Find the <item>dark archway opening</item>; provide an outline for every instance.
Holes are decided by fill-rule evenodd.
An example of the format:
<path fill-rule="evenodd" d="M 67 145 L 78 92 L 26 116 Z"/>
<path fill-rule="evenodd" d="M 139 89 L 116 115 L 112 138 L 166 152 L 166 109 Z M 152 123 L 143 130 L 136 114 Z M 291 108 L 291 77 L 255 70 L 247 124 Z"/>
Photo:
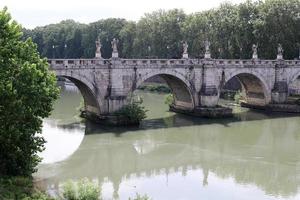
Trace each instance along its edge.
<path fill-rule="evenodd" d="M 288 97 L 287 102 L 290 103 L 295 103 L 299 105 L 300 105 L 300 76 L 297 77 L 297 78 L 291 81 L 288 87 Z"/>
<path fill-rule="evenodd" d="M 265 91 L 266 91 L 264 85 L 260 79 L 254 75 L 247 73 L 243 73 L 236 75 L 229 79 L 223 86 L 221 90 L 220 97 L 221 98 L 234 101 L 237 103 L 240 103 L 244 105 L 255 106 L 265 106 L 267 103 Z"/>
<path fill-rule="evenodd" d="M 162 112 L 166 112 L 170 108 L 176 109 L 188 112 L 194 109 L 194 101 L 192 96 L 190 90 L 184 81 L 172 75 L 168 74 L 157 74 L 159 75 L 154 75 L 142 80 L 141 82 L 138 82 L 137 89 L 133 94 L 139 94 L 143 93 L 143 98 L 146 98 L 144 104 L 149 111 L 146 115 L 156 115 L 152 112 L 156 112 L 162 114 Z"/>
<path fill-rule="evenodd" d="M 57 76 L 58 82 L 58 83 L 64 90 L 68 90 L 70 92 L 71 90 L 76 91 L 77 88 L 80 92 L 81 94 L 83 99 L 83 103 L 81 103 L 79 110 L 92 113 L 95 114 L 100 114 L 100 108 L 96 98 L 91 89 L 86 84 L 79 80 L 75 78 L 67 76 Z"/>

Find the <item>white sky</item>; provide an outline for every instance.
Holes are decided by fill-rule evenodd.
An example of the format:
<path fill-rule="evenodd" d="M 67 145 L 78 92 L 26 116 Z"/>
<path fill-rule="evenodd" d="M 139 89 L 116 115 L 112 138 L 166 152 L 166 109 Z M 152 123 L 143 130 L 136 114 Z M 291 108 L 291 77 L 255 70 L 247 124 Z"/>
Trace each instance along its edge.
<path fill-rule="evenodd" d="M 0 9 L 7 5 L 9 11 L 12 15 L 13 18 L 27 28 L 32 28 L 52 23 L 56 23 L 66 19 L 73 19 L 78 22 L 87 23 L 96 21 L 100 19 L 112 17 L 124 18 L 131 20 L 137 20 L 145 14 L 160 9 L 164 9 L 166 10 L 174 8 L 182 8 L 186 13 L 190 13 L 200 11 L 219 6 L 225 0 L 0 0 Z M 246 0 L 229 0 L 229 2 L 236 3 L 244 2 Z"/>

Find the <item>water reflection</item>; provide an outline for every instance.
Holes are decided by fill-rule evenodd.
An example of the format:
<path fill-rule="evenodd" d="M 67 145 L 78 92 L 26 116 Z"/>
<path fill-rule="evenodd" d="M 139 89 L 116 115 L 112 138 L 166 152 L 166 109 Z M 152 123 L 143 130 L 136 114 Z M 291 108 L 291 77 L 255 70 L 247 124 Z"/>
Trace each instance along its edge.
<path fill-rule="evenodd" d="M 245 110 L 233 118 L 221 120 L 214 120 L 194 118 L 167 112 L 167 108 L 163 103 L 163 96 L 155 94 L 143 94 L 145 103 L 148 109 L 156 112 L 149 113 L 149 118 L 143 122 L 139 128 L 110 128 L 98 126 L 87 122 L 84 129 L 80 123 L 68 122 L 63 126 L 61 122 L 54 130 L 52 126 L 44 127 L 56 135 L 50 136 L 58 140 L 49 141 L 48 154 L 44 155 L 45 159 L 51 160 L 48 156 L 58 157 L 66 160 L 49 164 L 42 164 L 36 176 L 48 190 L 57 191 L 60 183 L 69 179 L 78 179 L 86 177 L 98 180 L 99 186 L 105 199 L 127 199 L 138 193 L 146 193 L 154 199 L 299 199 L 300 171 L 299 159 L 300 139 L 300 118 L 295 116 L 267 115 L 262 113 Z M 53 117 L 44 123 L 49 125 L 55 121 L 62 121 L 70 118 L 66 116 Z M 64 110 L 69 104 L 67 98 L 62 97 Z M 59 131 L 69 131 L 68 136 L 64 137 Z M 59 146 L 60 139 L 65 148 Z M 56 156 L 55 151 L 60 151 Z"/>

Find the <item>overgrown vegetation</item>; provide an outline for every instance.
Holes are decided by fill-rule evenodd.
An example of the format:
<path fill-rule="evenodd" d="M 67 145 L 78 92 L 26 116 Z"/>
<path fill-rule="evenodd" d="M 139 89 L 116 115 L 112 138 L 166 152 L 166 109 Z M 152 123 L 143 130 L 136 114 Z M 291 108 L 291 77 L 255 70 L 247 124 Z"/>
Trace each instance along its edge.
<path fill-rule="evenodd" d="M 164 100 L 165 104 L 166 104 L 170 106 L 174 103 L 174 98 L 173 94 L 169 94 L 165 95 L 165 102 Z"/>
<path fill-rule="evenodd" d="M 77 182 L 71 181 L 69 181 L 64 184 L 63 183 L 62 191 L 63 189 L 62 194 L 64 198 L 64 199 L 71 200 L 96 200 L 101 199 L 100 194 L 100 189 L 98 185 L 93 182 L 88 180 L 89 179 L 84 179 Z"/>
<path fill-rule="evenodd" d="M 151 200 L 147 195 L 143 195 L 137 194 L 136 195 L 133 199 L 129 198 L 129 200 Z"/>
<path fill-rule="evenodd" d="M 37 190 L 33 187 L 32 178 L 24 177 L 9 177 L 11 178 L 5 177 L 7 178 L 0 178 L 0 199 L 7 200 L 20 200 L 18 199 L 27 200 L 54 200 L 44 193 L 40 191 Z"/>
<path fill-rule="evenodd" d="M 236 92 L 234 96 L 234 100 L 236 103 L 240 103 L 241 100 L 243 100 L 243 97 L 240 91 Z"/>
<path fill-rule="evenodd" d="M 3 200 L 102 200 L 101 195 L 100 186 L 95 182 L 91 181 L 86 178 L 78 181 L 74 181 L 70 180 L 62 184 L 61 189 L 58 193 L 59 195 L 55 198 L 51 197 L 44 192 L 37 190 L 33 185 L 32 178 L 26 177 L 8 177 L 4 178 L 0 178 L 0 199 Z M 129 198 L 129 200 L 151 200 L 147 195 L 141 195 L 137 194 L 133 199 Z"/>
<path fill-rule="evenodd" d="M 21 26 L 11 19 L 12 18 L 5 7 L 0 13 L 0 145 L 0 176 L 29 176 L 36 171 L 36 166 L 41 160 L 37 153 L 43 151 L 45 141 L 41 135 L 42 119 L 49 116 L 54 102 L 58 97 L 58 89 L 56 85 L 56 80 L 55 75 L 49 72 L 47 61 L 40 58 L 36 45 L 29 38 L 25 41 L 21 40 L 22 35 Z"/>
<path fill-rule="evenodd" d="M 116 115 L 123 121 L 122 124 L 133 125 L 139 124 L 140 122 L 141 121 L 147 117 L 146 113 L 147 111 L 143 105 L 142 107 L 142 101 L 131 101 L 129 104 L 121 108 L 119 111 L 115 112 L 115 116 Z"/>

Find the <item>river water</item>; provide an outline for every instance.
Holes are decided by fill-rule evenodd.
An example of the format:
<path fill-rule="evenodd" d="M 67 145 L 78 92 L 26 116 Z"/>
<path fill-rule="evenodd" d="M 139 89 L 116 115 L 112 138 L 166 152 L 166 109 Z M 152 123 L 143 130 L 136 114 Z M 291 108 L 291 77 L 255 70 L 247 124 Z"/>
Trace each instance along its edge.
<path fill-rule="evenodd" d="M 216 120 L 195 118 L 170 112 L 164 102 L 164 95 L 139 92 L 143 97 L 145 106 L 148 110 L 148 118 L 137 128 L 129 128 L 103 127 L 86 122 L 82 122 L 78 116 L 81 98 L 80 93 L 68 89 L 62 91 L 61 98 L 57 101 L 52 115 L 44 121 L 43 134 L 47 141 L 46 149 L 41 155 L 44 159 L 37 172 L 34 176 L 38 183 L 51 194 L 57 193 L 62 183 L 71 179 L 76 181 L 86 177 L 99 185 L 103 199 L 126 199 L 134 197 L 136 193 L 146 194 L 154 200 L 215 199 L 257 200 L 262 199 L 300 199 L 300 117 L 292 115 L 270 115 L 237 107 L 233 108 L 236 113 L 234 118 Z"/>

